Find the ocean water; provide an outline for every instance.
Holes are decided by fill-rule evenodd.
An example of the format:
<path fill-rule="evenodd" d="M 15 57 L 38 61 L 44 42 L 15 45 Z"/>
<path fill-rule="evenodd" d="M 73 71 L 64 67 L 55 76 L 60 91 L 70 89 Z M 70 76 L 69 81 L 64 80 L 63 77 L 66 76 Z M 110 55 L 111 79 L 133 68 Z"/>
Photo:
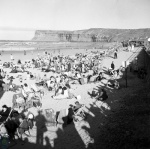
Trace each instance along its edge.
<path fill-rule="evenodd" d="M 39 53 L 39 55 L 43 55 L 44 53 L 44 51 L 45 50 L 26 50 L 26 53 L 24 53 L 24 50 L 20 51 L 4 51 L 0 50 L 0 55 L 1 53 L 0 58 L 1 62 L 9 62 L 11 61 L 10 56 L 12 53 L 15 62 L 16 62 L 20 59 L 22 61 L 35 59 L 38 55 Z M 87 51 L 84 49 L 67 49 L 53 50 L 49 49 L 51 50 L 46 50 L 45 51 L 47 51 L 47 53 L 49 53 L 53 55 L 66 55 L 64 56 L 71 55 L 75 55 L 77 53 L 84 53 Z M 97 51 L 97 49 L 92 49 L 90 50 L 89 48 L 88 52 L 93 51 Z"/>

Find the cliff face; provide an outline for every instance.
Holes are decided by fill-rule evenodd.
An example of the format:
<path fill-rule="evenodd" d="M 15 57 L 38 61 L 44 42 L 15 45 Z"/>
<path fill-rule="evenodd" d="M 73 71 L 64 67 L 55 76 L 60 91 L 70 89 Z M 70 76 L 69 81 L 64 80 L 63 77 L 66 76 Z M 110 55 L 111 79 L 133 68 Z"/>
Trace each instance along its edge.
<path fill-rule="evenodd" d="M 79 41 L 83 41 L 87 42 L 85 41 L 89 42 L 92 41 L 91 35 L 87 34 L 77 33 L 69 31 L 39 31 L 39 30 L 35 32 L 35 38 L 34 36 L 33 40 L 44 41 L 54 41 L 59 42 L 63 41 L 62 42 L 66 41 L 70 42 L 73 41 L 71 42 L 75 41 L 77 42 Z"/>
<path fill-rule="evenodd" d="M 120 41 L 132 39 L 139 39 L 137 40 L 148 38 L 146 37 L 150 37 L 150 29 L 103 29 L 99 28 L 101 29 L 90 29 L 86 30 L 70 31 L 60 31 L 42 30 L 37 30 L 33 39 L 31 40 L 38 41 L 44 41 L 61 42 L 99 42 Z"/>

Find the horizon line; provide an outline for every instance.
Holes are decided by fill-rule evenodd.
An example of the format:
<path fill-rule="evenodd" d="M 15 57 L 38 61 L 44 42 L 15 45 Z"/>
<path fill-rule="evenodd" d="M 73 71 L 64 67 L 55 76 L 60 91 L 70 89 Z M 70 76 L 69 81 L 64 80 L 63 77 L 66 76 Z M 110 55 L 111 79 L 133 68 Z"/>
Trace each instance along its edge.
<path fill-rule="evenodd" d="M 95 28 L 90 27 L 92 28 L 79 29 L 71 30 L 67 29 L 69 30 L 63 29 L 42 29 L 36 28 L 38 29 L 32 28 L 23 28 L 17 27 L 19 28 L 15 27 L 1 27 L 0 25 L 0 30 L 9 31 L 39 31 L 37 30 L 44 31 L 50 31 L 48 30 L 55 31 L 78 31 L 82 30 L 97 29 L 113 29 L 128 30 L 133 30 L 137 29 L 135 30 L 142 29 L 150 29 L 150 27 L 148 28 L 149 27 L 137 28 L 110 28 L 106 27 L 106 28 L 101 27 L 97 28 L 93 27 Z"/>

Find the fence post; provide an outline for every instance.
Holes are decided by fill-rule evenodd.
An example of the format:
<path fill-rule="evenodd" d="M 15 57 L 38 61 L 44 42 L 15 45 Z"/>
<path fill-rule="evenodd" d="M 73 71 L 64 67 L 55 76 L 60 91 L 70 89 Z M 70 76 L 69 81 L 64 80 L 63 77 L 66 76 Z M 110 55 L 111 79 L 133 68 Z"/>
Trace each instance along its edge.
<path fill-rule="evenodd" d="M 126 84 L 126 89 L 127 87 L 127 62 L 125 60 L 125 72 Z"/>

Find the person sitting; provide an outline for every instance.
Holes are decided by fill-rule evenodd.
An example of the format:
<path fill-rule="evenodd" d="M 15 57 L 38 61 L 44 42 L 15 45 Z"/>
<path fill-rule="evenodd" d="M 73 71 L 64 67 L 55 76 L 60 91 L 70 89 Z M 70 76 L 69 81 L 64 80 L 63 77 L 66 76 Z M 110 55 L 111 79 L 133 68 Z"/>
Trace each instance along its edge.
<path fill-rule="evenodd" d="M 51 71 L 50 70 L 50 65 L 47 65 L 42 67 L 42 71 L 47 72 Z"/>
<path fill-rule="evenodd" d="M 43 80 L 43 77 L 42 79 L 39 73 L 36 77 L 36 84 L 39 86 L 43 86 L 47 83 Z"/>
<path fill-rule="evenodd" d="M 2 109 L 0 112 L 0 123 L 4 122 L 8 117 L 10 113 L 11 109 L 11 108 L 6 105 L 4 105 L 3 104 Z"/>
<path fill-rule="evenodd" d="M 83 108 L 82 109 L 83 105 L 78 102 L 80 101 L 76 101 L 75 104 L 75 106 L 72 106 L 73 111 L 74 115 L 74 120 L 76 121 L 79 119 L 76 117 L 79 117 L 83 119 L 84 117 L 85 119 L 85 114 Z"/>
<path fill-rule="evenodd" d="M 51 76 L 50 79 L 51 81 L 56 82 L 56 80 L 54 76 Z"/>
<path fill-rule="evenodd" d="M 73 111 L 76 112 L 82 107 L 82 103 L 81 105 L 77 100 L 75 103 L 75 106 L 73 106 Z"/>
<path fill-rule="evenodd" d="M 30 79 L 34 79 L 34 74 L 33 76 L 32 72 L 28 73 L 30 74 Z"/>
<path fill-rule="evenodd" d="M 116 80 L 118 76 L 119 76 L 117 70 L 114 70 L 112 77 L 114 77 Z"/>
<path fill-rule="evenodd" d="M 120 85 L 118 81 L 116 79 L 114 83 L 114 88 L 117 89 L 121 88 L 120 87 Z"/>
<path fill-rule="evenodd" d="M 98 73 L 98 68 L 95 66 L 93 66 L 93 76 L 97 75 Z"/>
<path fill-rule="evenodd" d="M 65 86 L 65 82 L 64 77 L 61 76 L 61 79 L 59 85 L 61 86 Z"/>
<path fill-rule="evenodd" d="M 17 63 L 18 64 L 22 64 L 20 58 Z"/>
<path fill-rule="evenodd" d="M 75 74 L 75 78 L 76 78 L 78 83 L 82 85 L 84 84 L 84 80 L 83 77 L 79 71 Z"/>
<path fill-rule="evenodd" d="M 6 71 L 5 73 L 3 69 L 0 69 L 0 76 L 3 78 L 7 77 L 6 76 Z"/>
<path fill-rule="evenodd" d="M 70 78 L 69 77 L 65 77 L 65 81 L 64 79 L 65 83 L 65 85 L 67 88 L 71 88 L 70 83 Z"/>
<path fill-rule="evenodd" d="M 10 73 L 17 73 L 18 71 L 17 72 L 17 67 L 15 67 L 17 66 L 13 67 Z"/>
<path fill-rule="evenodd" d="M 56 96 L 52 96 L 53 99 L 66 99 L 70 96 L 69 95 L 68 91 L 66 87 L 63 87 L 62 90 L 62 94 L 60 94 Z"/>
<path fill-rule="evenodd" d="M 32 93 L 32 91 L 26 83 L 25 82 L 23 86 L 21 86 L 22 88 L 21 92 L 23 95 L 25 99 L 26 101 L 27 99 L 30 95 L 28 94 Z"/>
<path fill-rule="evenodd" d="M 23 87 L 25 91 L 27 94 L 31 92 L 31 90 L 29 86 L 28 87 L 28 83 L 27 85 L 25 82 Z"/>
<path fill-rule="evenodd" d="M 3 78 L 0 74 L 0 88 L 2 88 L 3 89 L 5 82 L 4 83 Z"/>
<path fill-rule="evenodd" d="M 98 94 L 96 98 L 97 100 L 104 101 L 108 98 L 107 91 L 106 93 L 105 89 L 102 88 L 100 93 L 99 91 Z"/>
<path fill-rule="evenodd" d="M 56 76 L 56 83 L 59 84 L 61 79 L 60 78 L 59 76 Z"/>
<path fill-rule="evenodd" d="M 44 74 L 43 79 L 44 83 L 45 81 L 45 84 L 48 79 L 46 74 Z"/>
<path fill-rule="evenodd" d="M 108 70 L 109 75 L 114 76 L 114 73 L 116 71 L 110 68 Z"/>
<path fill-rule="evenodd" d="M 3 67 L 8 68 L 10 67 L 10 62 L 4 62 L 3 65 Z"/>
<path fill-rule="evenodd" d="M 109 80 L 107 84 L 107 86 L 108 86 L 115 89 L 119 89 L 120 87 L 119 82 L 116 80 Z"/>
<path fill-rule="evenodd" d="M 96 79 L 96 81 L 101 81 L 104 77 L 103 73 L 101 71 Z"/>
<path fill-rule="evenodd" d="M 76 72 L 76 77 L 79 81 L 82 77 L 80 72 L 79 72 L 77 74 Z"/>
<path fill-rule="evenodd" d="M 9 139 L 14 139 L 15 137 L 15 136 L 17 129 L 18 128 L 20 123 L 17 121 L 12 119 L 8 119 L 4 124 L 3 126 L 5 126 L 2 128 L 5 128 L 1 130 L 3 131 L 0 130 L 0 135 L 1 133 L 3 137 L 4 136 L 8 135 L 9 137 Z"/>
<path fill-rule="evenodd" d="M 67 98 L 69 97 L 68 90 L 66 86 L 65 85 L 62 89 L 63 91 L 64 97 Z"/>
<path fill-rule="evenodd" d="M 57 96 L 61 94 L 62 94 L 62 86 L 59 86 L 55 93 L 55 96 Z"/>
<path fill-rule="evenodd" d="M 47 86 L 49 91 L 52 91 L 55 87 L 55 82 L 50 80 L 48 81 L 47 82 Z"/>
<path fill-rule="evenodd" d="M 8 83 L 9 89 L 10 91 L 14 91 L 14 88 L 13 79 L 10 79 L 10 82 Z"/>

